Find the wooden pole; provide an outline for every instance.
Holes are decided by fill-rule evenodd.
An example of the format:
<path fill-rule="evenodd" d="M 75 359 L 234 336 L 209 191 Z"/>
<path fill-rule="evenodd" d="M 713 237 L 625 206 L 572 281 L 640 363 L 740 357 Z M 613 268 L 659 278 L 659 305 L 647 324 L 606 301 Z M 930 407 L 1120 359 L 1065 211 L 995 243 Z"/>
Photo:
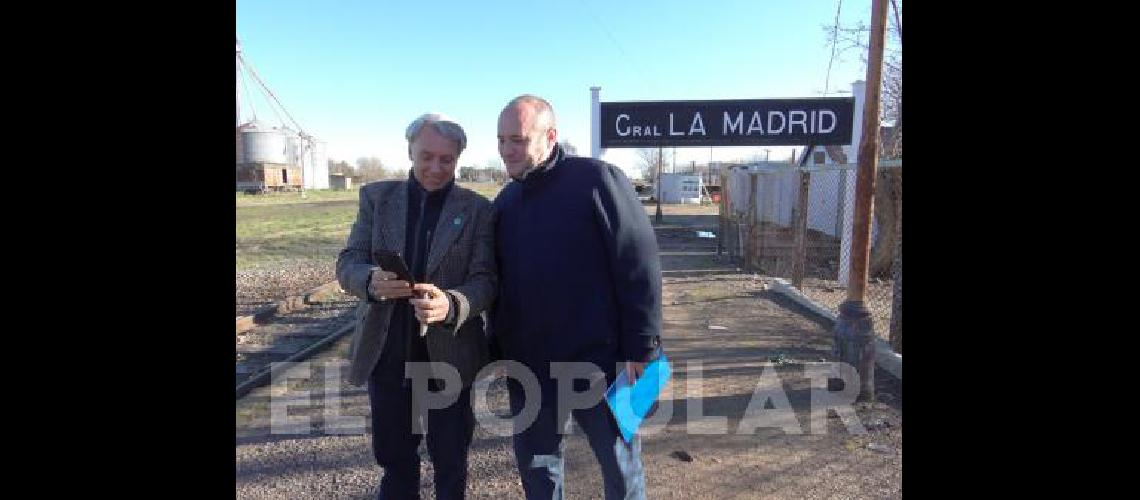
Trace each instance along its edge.
<path fill-rule="evenodd" d="M 811 176 L 810 172 L 801 170 L 799 196 L 797 206 L 797 217 L 795 223 L 795 250 L 792 273 L 792 280 L 795 287 L 802 290 L 802 285 L 805 272 L 805 264 L 806 256 L 805 245 L 808 215 L 810 183 Z"/>
<path fill-rule="evenodd" d="M 887 0 L 873 0 L 869 51 L 862 123 L 862 133 L 858 153 L 858 165 L 851 239 L 851 257 L 847 299 L 839 308 L 839 316 L 834 330 L 835 354 L 840 361 L 854 366 L 859 375 L 860 383 L 858 401 L 874 401 L 875 348 L 873 323 L 864 301 L 870 249 L 871 216 L 878 158 L 881 73 L 887 11 Z"/>
<path fill-rule="evenodd" d="M 848 301 L 864 301 L 870 249 L 871 219 L 874 188 L 877 175 L 878 153 L 879 146 L 881 74 L 887 7 L 886 0 L 874 0 L 872 6 L 873 14 L 863 120 L 863 128 L 858 155 L 858 165 L 855 198 L 851 254 L 851 271 L 848 292 Z"/>

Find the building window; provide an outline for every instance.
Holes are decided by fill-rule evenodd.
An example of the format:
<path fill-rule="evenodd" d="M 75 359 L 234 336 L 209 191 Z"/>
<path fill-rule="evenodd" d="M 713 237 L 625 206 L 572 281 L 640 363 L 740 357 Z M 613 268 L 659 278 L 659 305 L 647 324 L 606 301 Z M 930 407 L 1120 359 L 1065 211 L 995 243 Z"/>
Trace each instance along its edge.
<path fill-rule="evenodd" d="M 824 164 L 826 161 L 826 153 L 822 151 L 813 153 L 813 163 L 818 164 Z"/>
<path fill-rule="evenodd" d="M 282 183 L 284 184 L 288 184 L 288 176 L 287 169 L 282 169 Z"/>

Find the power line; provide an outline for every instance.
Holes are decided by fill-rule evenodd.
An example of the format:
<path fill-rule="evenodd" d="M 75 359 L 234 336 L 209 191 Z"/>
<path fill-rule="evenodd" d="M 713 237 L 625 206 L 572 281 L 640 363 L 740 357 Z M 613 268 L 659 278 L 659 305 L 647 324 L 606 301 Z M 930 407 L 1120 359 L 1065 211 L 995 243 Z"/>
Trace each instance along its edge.
<path fill-rule="evenodd" d="M 830 74 L 836 54 L 838 40 L 839 22 L 842 0 L 837 0 L 837 9 L 833 28 L 834 28 L 832 40 L 832 50 L 825 78 L 824 95 L 826 96 L 829 90 L 829 86 Z"/>
<path fill-rule="evenodd" d="M 249 71 L 262 88 L 277 104 L 297 129 L 300 134 L 304 136 L 304 131 L 297 121 L 291 116 L 275 95 L 261 79 L 252 65 L 247 62 L 239 55 L 238 57 Z"/>
<path fill-rule="evenodd" d="M 585 11 L 614 45 L 623 58 L 627 61 L 630 66 L 634 68 L 641 78 L 643 87 L 645 86 L 645 82 L 648 82 L 656 88 L 655 80 L 649 78 L 647 73 L 629 56 L 613 34 L 611 33 L 601 21 L 585 3 L 584 0 L 578 0 Z"/>
<path fill-rule="evenodd" d="M 252 118 L 253 116 L 253 121 L 257 121 L 256 109 L 253 102 L 249 89 L 249 84 L 245 81 L 244 72 L 240 71 L 238 73 L 239 84 L 244 91 L 246 95 L 246 99 L 245 101 L 251 112 Z"/>
<path fill-rule="evenodd" d="M 265 104 L 275 116 L 278 122 L 283 126 L 287 126 L 287 124 L 279 111 L 270 98 L 267 87 L 259 80 L 255 80 L 258 84 L 259 91 L 258 94 L 263 100 Z M 252 72 L 253 71 L 247 62 L 242 59 L 239 59 L 244 70 Z"/>

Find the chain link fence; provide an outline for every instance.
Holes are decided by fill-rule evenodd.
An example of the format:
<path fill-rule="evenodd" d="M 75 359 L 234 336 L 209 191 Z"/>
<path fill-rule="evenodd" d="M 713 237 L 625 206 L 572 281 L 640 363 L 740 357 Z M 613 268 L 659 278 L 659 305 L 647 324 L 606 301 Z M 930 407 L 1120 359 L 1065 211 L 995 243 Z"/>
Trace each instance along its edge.
<path fill-rule="evenodd" d="M 850 249 L 843 235 L 851 233 L 855 183 L 855 164 L 829 164 L 802 166 L 784 162 L 762 162 L 721 170 L 720 251 L 749 272 L 786 279 L 809 298 L 835 311 L 846 298 Z M 896 314 L 901 304 L 901 161 L 881 160 L 876 185 L 869 265 L 865 302 L 873 317 L 875 332 L 886 341 L 898 336 L 895 348 L 901 354 L 901 318 Z"/>

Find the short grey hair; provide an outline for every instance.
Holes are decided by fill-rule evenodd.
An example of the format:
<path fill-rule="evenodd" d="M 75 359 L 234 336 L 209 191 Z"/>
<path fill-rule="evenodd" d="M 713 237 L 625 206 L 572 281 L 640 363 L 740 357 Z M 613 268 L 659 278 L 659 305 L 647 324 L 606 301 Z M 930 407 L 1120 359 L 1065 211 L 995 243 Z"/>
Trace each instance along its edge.
<path fill-rule="evenodd" d="M 411 154 L 411 144 L 422 130 L 424 126 L 430 126 L 438 133 L 444 137 L 456 142 L 458 146 L 457 154 L 462 152 L 465 148 L 467 143 L 467 139 L 463 128 L 457 123 L 449 117 L 440 113 L 425 113 L 417 118 L 407 127 L 405 135 L 409 145 L 409 158 Z"/>

